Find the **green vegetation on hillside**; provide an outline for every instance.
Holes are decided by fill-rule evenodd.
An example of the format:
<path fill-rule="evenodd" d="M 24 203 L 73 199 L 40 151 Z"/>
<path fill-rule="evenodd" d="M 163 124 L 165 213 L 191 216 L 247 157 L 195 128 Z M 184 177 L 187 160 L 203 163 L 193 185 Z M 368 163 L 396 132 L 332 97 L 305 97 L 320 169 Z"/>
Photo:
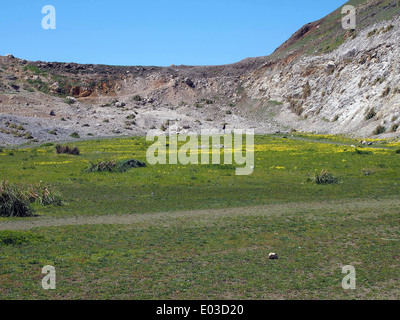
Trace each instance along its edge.
<path fill-rule="evenodd" d="M 300 50 L 310 54 L 318 54 L 332 51 L 348 39 L 357 37 L 357 31 L 378 22 L 391 19 L 400 13 L 400 2 L 396 2 L 392 0 L 382 0 L 377 3 L 370 3 L 366 0 L 351 0 L 321 20 L 319 27 L 312 30 L 282 52 L 275 53 L 274 55 L 280 55 L 283 53 L 295 50 Z M 347 30 L 343 29 L 341 21 L 345 15 L 340 12 L 345 5 L 353 5 L 356 9 L 356 30 Z M 389 25 L 384 31 L 388 32 L 392 29 Z"/>

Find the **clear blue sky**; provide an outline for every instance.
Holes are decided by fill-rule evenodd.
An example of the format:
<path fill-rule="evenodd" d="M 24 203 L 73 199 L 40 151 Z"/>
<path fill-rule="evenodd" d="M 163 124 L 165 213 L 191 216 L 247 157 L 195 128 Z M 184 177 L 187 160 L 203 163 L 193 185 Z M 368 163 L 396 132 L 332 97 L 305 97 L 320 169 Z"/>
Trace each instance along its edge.
<path fill-rule="evenodd" d="M 308 22 L 320 19 L 345 3 L 345 0 L 287 0 L 283 1 L 269 0 L 182 0 L 122 0 L 118 1 L 92 0 L 17 0 L 15 1 L 2 1 L 0 9 L 0 55 L 11 53 L 19 58 L 33 60 L 107 64 L 114 65 L 150 65 L 165 66 L 173 64 L 200 65 L 208 65 L 234 63 L 247 57 L 263 56 L 270 54 L 299 28 Z M 56 8 L 57 30 L 42 30 L 41 22 L 44 15 L 40 11 L 44 5 L 52 5 Z"/>

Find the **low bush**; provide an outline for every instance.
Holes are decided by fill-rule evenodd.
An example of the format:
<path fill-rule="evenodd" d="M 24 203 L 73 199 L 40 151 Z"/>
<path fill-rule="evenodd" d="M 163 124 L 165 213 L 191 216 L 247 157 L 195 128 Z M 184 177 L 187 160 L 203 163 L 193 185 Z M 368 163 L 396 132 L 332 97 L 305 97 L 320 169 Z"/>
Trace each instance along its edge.
<path fill-rule="evenodd" d="M 378 126 L 377 126 L 375 130 L 373 132 L 374 135 L 378 135 L 383 133 L 386 132 L 386 127 L 385 127 L 381 125 L 380 125 Z"/>
<path fill-rule="evenodd" d="M 317 184 L 334 184 L 338 183 L 338 180 L 333 174 L 326 170 L 322 170 L 321 173 L 317 174 L 315 174 L 314 181 Z"/>
<path fill-rule="evenodd" d="M 28 217 L 34 215 L 34 211 L 31 206 L 29 201 L 24 193 L 18 188 L 9 184 L 8 181 L 3 181 L 0 185 L 0 217 Z"/>
<path fill-rule="evenodd" d="M 55 147 L 57 154 L 65 154 L 76 155 L 80 155 L 80 150 L 76 147 L 74 147 L 72 148 L 67 145 L 65 146 L 60 145 L 56 145 Z"/>
<path fill-rule="evenodd" d="M 376 116 L 376 112 L 374 108 L 371 108 L 370 110 L 369 108 L 365 115 L 365 120 L 369 120 L 375 117 Z"/>
<path fill-rule="evenodd" d="M 85 171 L 86 172 L 125 172 L 132 168 L 143 167 L 147 166 L 146 165 L 145 163 L 134 159 L 129 159 L 131 160 L 122 160 L 117 162 L 115 161 L 101 161 L 97 163 L 93 163 L 91 162 L 89 166 Z"/>
<path fill-rule="evenodd" d="M 27 188 L 25 194 L 30 203 L 36 203 L 45 206 L 61 206 L 64 204 L 62 200 L 61 194 L 55 191 L 53 187 L 47 185 L 38 184 L 32 185 Z"/>

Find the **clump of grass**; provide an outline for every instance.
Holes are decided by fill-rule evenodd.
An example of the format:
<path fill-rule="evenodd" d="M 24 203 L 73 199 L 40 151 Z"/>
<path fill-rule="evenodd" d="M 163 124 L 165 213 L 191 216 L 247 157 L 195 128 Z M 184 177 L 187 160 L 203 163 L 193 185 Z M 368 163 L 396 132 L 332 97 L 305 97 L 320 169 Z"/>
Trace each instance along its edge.
<path fill-rule="evenodd" d="M 146 165 L 145 163 L 134 159 L 128 159 L 130 160 L 112 161 L 101 161 L 97 163 L 93 163 L 91 162 L 89 166 L 85 171 L 86 172 L 125 172 L 132 168 L 145 167 Z"/>
<path fill-rule="evenodd" d="M 375 117 L 376 116 L 376 112 L 374 108 L 369 108 L 371 109 L 368 109 L 365 115 L 365 120 L 369 120 Z"/>
<path fill-rule="evenodd" d="M 382 84 L 385 80 L 385 78 L 383 77 L 377 77 L 373 83 L 372 85 L 374 86 L 374 85 L 378 84 Z"/>
<path fill-rule="evenodd" d="M 44 240 L 44 237 L 40 235 L 36 235 L 29 231 L 11 231 L 7 230 L 5 231 L 0 231 L 0 246 L 3 245 L 19 245 L 32 243 L 36 243 Z"/>
<path fill-rule="evenodd" d="M 394 25 L 392 24 L 388 26 L 381 32 L 386 33 L 394 29 Z"/>
<path fill-rule="evenodd" d="M 338 183 L 338 179 L 331 173 L 327 170 L 323 169 L 320 174 L 315 174 L 314 181 L 317 184 L 323 185 L 332 184 L 336 184 Z"/>
<path fill-rule="evenodd" d="M 138 101 L 136 102 L 142 101 L 142 97 L 140 95 L 136 95 L 132 98 L 134 101 Z"/>
<path fill-rule="evenodd" d="M 367 34 L 367 38 L 368 38 L 375 35 L 375 34 L 379 33 L 377 29 L 374 29 Z"/>
<path fill-rule="evenodd" d="M 398 130 L 399 126 L 399 124 L 393 124 L 391 128 L 392 133 L 393 132 L 396 132 Z"/>
<path fill-rule="evenodd" d="M 76 132 L 74 132 L 70 134 L 70 137 L 78 139 L 80 138 L 80 135 Z"/>
<path fill-rule="evenodd" d="M 0 185 L 0 217 L 29 217 L 34 215 L 34 211 L 31 206 L 29 201 L 23 192 L 18 188 L 9 184 L 8 181 L 3 181 Z"/>
<path fill-rule="evenodd" d="M 61 206 L 64 204 L 62 200 L 61 194 L 55 191 L 53 187 L 48 185 L 37 184 L 29 186 L 25 194 L 28 199 L 30 203 L 36 203 L 45 206 Z"/>
<path fill-rule="evenodd" d="M 80 150 L 76 147 L 74 147 L 72 148 L 67 145 L 65 146 L 60 145 L 56 145 L 55 147 L 57 155 L 58 154 L 65 154 L 76 155 L 80 155 Z"/>
<path fill-rule="evenodd" d="M 383 133 L 386 132 L 386 127 L 382 126 L 383 125 L 378 125 L 374 131 L 373 132 L 374 135 L 378 135 Z"/>
<path fill-rule="evenodd" d="M 30 140 L 34 139 L 34 138 L 31 133 L 27 132 L 24 136 L 25 139 Z"/>

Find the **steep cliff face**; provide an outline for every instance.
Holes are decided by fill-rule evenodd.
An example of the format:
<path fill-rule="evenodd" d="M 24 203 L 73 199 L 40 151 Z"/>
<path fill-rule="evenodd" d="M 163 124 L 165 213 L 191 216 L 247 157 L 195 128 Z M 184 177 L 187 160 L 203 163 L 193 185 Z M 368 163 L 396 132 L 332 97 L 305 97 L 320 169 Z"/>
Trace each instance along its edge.
<path fill-rule="evenodd" d="M 347 31 L 343 29 L 341 8 L 320 20 L 304 26 L 270 56 L 246 59 L 235 64 L 218 66 L 125 67 L 49 62 L 30 62 L 10 56 L 0 57 L 0 145 L 22 143 L 29 141 L 49 141 L 70 139 L 70 133 L 78 132 L 81 137 L 144 134 L 150 131 L 157 134 L 167 130 L 171 121 L 178 120 L 183 133 L 211 128 L 255 128 L 257 133 L 270 133 L 294 130 L 323 133 L 342 133 L 364 137 L 378 134 L 382 137 L 397 137 L 400 133 L 397 128 L 400 124 L 400 0 L 352 0 L 347 3 L 357 7 L 357 29 Z"/>
<path fill-rule="evenodd" d="M 313 131 L 324 133 L 350 133 L 360 135 L 372 135 L 376 127 L 380 125 L 390 131 L 393 126 L 399 125 L 400 113 L 400 22 L 398 18 L 392 21 L 385 21 L 360 31 L 354 39 L 349 39 L 335 50 L 330 53 L 314 56 L 304 56 L 291 60 L 283 60 L 272 66 L 266 66 L 257 71 L 254 76 L 244 84 L 250 98 L 265 101 L 274 100 L 282 102 L 282 108 L 276 116 L 276 120 L 285 125 L 298 130 Z"/>

